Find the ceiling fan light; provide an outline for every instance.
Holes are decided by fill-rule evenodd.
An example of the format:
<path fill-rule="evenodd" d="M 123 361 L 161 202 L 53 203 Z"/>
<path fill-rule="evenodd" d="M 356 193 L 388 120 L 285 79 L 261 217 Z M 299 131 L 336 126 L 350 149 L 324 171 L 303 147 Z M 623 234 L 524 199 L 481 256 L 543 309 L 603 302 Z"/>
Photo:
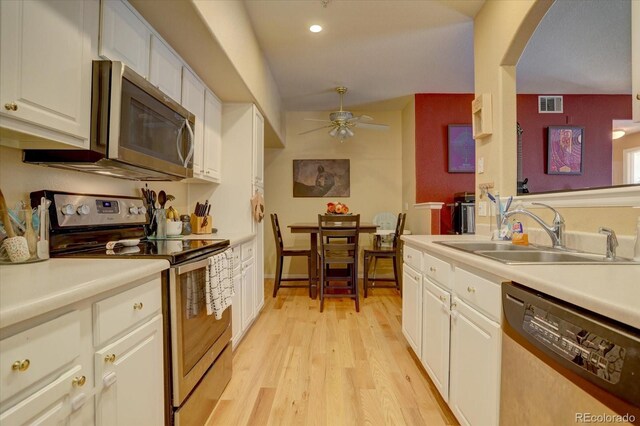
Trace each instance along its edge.
<path fill-rule="evenodd" d="M 349 128 L 345 128 L 346 132 L 348 136 L 348 137 L 352 137 L 354 136 L 354 132 Z"/>
<path fill-rule="evenodd" d="M 338 133 L 338 129 L 339 128 L 335 127 L 329 132 L 329 135 L 332 137 L 336 137 Z"/>

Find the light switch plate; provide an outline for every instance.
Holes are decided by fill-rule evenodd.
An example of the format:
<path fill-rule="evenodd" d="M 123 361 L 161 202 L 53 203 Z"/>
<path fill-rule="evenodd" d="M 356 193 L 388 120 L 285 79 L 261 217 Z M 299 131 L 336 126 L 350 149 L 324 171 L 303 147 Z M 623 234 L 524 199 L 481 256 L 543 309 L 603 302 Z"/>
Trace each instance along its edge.
<path fill-rule="evenodd" d="M 487 216 L 487 203 L 486 201 L 482 201 L 478 203 L 478 215 L 481 216 Z"/>

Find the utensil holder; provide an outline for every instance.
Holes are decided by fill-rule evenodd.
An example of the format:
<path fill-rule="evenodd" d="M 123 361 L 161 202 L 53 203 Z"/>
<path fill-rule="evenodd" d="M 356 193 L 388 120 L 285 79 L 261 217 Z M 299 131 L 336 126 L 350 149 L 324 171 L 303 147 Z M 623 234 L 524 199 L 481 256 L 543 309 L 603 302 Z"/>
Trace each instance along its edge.
<path fill-rule="evenodd" d="M 212 216 L 197 216 L 192 213 L 191 216 L 191 221 L 192 234 L 210 234 L 212 231 Z"/>
<path fill-rule="evenodd" d="M 1 221 L 6 233 L 6 227 L 10 225 L 14 236 L 5 238 L 0 244 L 0 264 L 15 264 L 36 262 L 49 259 L 49 233 L 48 210 L 45 210 L 41 215 L 39 210 L 23 209 L 25 210 L 10 210 L 9 215 L 5 216 L 3 212 L 0 212 L 0 217 L 5 217 L 9 218 L 9 225 Z"/>

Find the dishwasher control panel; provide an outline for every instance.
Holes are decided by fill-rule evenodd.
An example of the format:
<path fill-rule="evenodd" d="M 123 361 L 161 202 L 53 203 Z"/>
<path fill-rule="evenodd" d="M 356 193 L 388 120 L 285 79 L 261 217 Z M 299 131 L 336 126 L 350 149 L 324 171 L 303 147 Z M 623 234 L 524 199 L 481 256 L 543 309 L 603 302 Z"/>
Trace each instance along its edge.
<path fill-rule="evenodd" d="M 525 309 L 522 327 L 539 342 L 557 354 L 570 361 L 581 368 L 611 383 L 619 383 L 627 349 L 600 336 L 593 332 L 578 326 L 551 314 L 542 308 L 530 303 L 525 303 Z"/>
<path fill-rule="evenodd" d="M 542 293 L 516 283 L 502 282 L 503 309 L 506 322 L 513 331 L 536 347 L 562 367 L 575 373 L 610 393 L 631 403 L 636 406 L 640 406 L 640 330 Z"/>

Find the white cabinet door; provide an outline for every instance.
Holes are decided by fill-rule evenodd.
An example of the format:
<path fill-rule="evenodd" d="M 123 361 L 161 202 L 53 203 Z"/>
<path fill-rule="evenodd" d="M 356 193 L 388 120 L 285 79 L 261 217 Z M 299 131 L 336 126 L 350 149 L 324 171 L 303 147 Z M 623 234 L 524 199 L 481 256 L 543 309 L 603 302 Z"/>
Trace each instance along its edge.
<path fill-rule="evenodd" d="M 102 0 L 102 16 L 100 28 L 100 40 L 99 53 L 101 57 L 112 60 L 122 62 L 144 77 L 149 78 L 149 64 L 151 31 L 146 25 L 126 3 L 120 0 Z M 72 4 L 79 4 L 73 0 Z"/>
<path fill-rule="evenodd" d="M 174 100 L 179 103 L 181 102 L 182 81 L 182 70 L 183 64 L 179 57 L 161 40 L 156 35 L 151 35 L 150 60 L 150 82 Z"/>
<path fill-rule="evenodd" d="M 253 165 L 253 180 L 254 184 L 264 188 L 264 118 L 254 104 L 253 109 Z"/>
<path fill-rule="evenodd" d="M 95 380 L 97 385 L 104 387 L 96 396 L 96 419 L 98 425 L 160 425 L 164 423 L 164 392 L 162 315 L 157 315 L 153 319 L 96 353 L 95 358 Z"/>
<path fill-rule="evenodd" d="M 41 389 L 29 396 L 24 400 L 4 411 L 0 416 L 0 425 L 21 425 L 28 424 L 32 425 L 65 424 L 75 425 L 86 424 L 88 418 L 86 411 L 90 409 L 91 404 L 87 402 L 73 410 L 70 401 L 71 397 L 78 398 L 87 385 L 77 386 L 79 379 L 84 376 L 80 366 L 75 366 Z M 76 384 L 74 387 L 74 379 Z"/>
<path fill-rule="evenodd" d="M 422 320 L 421 316 L 422 306 L 422 296 L 421 275 L 406 264 L 404 264 L 403 269 L 402 315 L 402 329 L 403 333 L 413 350 L 415 354 L 419 356 L 421 352 L 421 328 Z"/>
<path fill-rule="evenodd" d="M 193 166 L 194 174 L 204 174 L 203 163 L 204 122 L 205 86 L 189 69 L 183 67 L 182 76 L 182 105 L 188 110 L 195 115 L 194 142 Z"/>
<path fill-rule="evenodd" d="M 498 425 L 499 419 L 499 391 L 500 379 L 501 335 L 500 325 L 490 320 L 457 298 L 454 298 L 451 311 L 451 357 L 450 394 L 449 405 L 461 424 L 484 426 Z"/>
<path fill-rule="evenodd" d="M 450 332 L 450 294 L 435 285 L 427 278 L 423 276 L 422 347 L 421 359 L 425 368 L 444 400 L 448 402 L 449 394 L 449 354 Z"/>
<path fill-rule="evenodd" d="M 204 177 L 212 181 L 220 183 L 221 179 L 222 147 L 222 104 L 214 94 L 210 90 L 206 90 L 205 97 L 204 141 L 203 152 L 203 163 Z"/>
<path fill-rule="evenodd" d="M 254 258 L 254 306 L 253 313 L 256 318 L 264 305 L 264 284 L 263 273 L 259 273 L 263 263 L 261 258 L 262 254 L 262 251 L 256 248 Z M 260 244 L 261 238 L 261 230 L 263 227 L 263 221 L 258 226 L 258 234 L 255 243 L 256 245 Z"/>
<path fill-rule="evenodd" d="M 242 268 L 242 326 L 244 330 L 249 327 L 255 316 L 255 258 L 252 258 L 243 263 Z"/>
<path fill-rule="evenodd" d="M 244 331 L 242 319 L 242 302 L 243 298 L 242 293 L 242 274 L 240 273 L 233 276 L 234 295 L 232 299 L 232 341 L 234 350 L 239 342 Z"/>
<path fill-rule="evenodd" d="M 0 125 L 10 129 L 81 147 L 88 147 L 90 124 L 91 68 L 91 40 L 97 38 L 97 29 L 84 27 L 94 25 L 88 22 L 92 12 L 97 18 L 98 4 L 94 1 L 79 2 L 72 0 L 60 1 L 0 1 Z M 29 124 L 40 126 L 41 131 L 34 130 Z M 50 131 L 61 132 L 53 136 Z"/>

